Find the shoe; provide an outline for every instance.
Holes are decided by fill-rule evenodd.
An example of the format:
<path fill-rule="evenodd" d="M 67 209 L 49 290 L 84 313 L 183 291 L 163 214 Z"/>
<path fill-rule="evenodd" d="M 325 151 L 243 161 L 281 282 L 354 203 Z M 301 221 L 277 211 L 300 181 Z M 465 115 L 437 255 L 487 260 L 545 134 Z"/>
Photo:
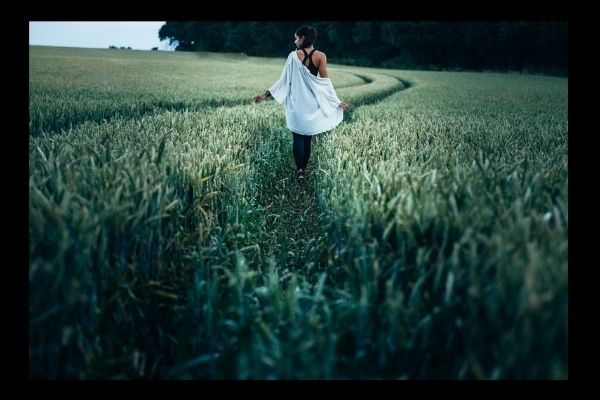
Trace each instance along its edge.
<path fill-rule="evenodd" d="M 306 178 L 304 171 L 301 169 L 299 169 L 296 173 L 296 178 L 299 184 L 300 183 L 304 183 Z"/>

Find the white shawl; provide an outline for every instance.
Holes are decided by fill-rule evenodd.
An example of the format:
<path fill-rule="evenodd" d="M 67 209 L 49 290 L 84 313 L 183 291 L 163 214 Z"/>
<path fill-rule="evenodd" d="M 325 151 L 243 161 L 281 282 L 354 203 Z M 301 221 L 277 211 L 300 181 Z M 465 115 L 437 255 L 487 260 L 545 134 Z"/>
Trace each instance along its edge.
<path fill-rule="evenodd" d="M 280 78 L 269 90 L 273 98 L 280 104 L 284 104 L 286 117 L 287 127 L 293 132 L 304 135 L 315 135 L 335 128 L 343 119 L 343 109 L 339 107 L 340 101 L 329 78 L 322 78 L 312 75 L 307 67 L 298 58 L 296 51 L 292 51 L 288 57 Z"/>

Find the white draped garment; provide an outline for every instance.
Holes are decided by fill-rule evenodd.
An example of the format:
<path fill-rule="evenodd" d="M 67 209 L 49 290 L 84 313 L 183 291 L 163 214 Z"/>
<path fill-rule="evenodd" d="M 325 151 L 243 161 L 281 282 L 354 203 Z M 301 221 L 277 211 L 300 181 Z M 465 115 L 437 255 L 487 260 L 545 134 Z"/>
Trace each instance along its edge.
<path fill-rule="evenodd" d="M 289 54 L 279 80 L 268 89 L 276 102 L 284 105 L 287 127 L 293 132 L 304 135 L 315 135 L 335 128 L 343 119 L 343 109 L 339 107 L 340 101 L 329 78 L 323 78 L 312 75 L 309 70 L 300 60 L 295 50 Z"/>

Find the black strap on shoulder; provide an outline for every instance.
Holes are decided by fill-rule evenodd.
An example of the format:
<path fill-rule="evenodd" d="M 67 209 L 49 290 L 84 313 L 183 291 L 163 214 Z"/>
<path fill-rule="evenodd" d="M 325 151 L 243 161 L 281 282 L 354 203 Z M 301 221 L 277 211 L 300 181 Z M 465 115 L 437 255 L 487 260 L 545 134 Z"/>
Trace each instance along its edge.
<path fill-rule="evenodd" d="M 316 68 L 312 60 L 312 55 L 316 50 L 317 49 L 313 49 L 309 55 L 306 50 L 303 47 L 302 50 L 304 53 L 305 57 L 302 62 L 306 67 L 306 65 L 305 63 L 307 58 L 309 61 L 308 67 L 311 65 L 315 67 Z"/>
<path fill-rule="evenodd" d="M 304 49 L 306 48 L 302 48 L 302 50 L 304 53 L 305 57 L 302 62 L 305 66 L 306 65 L 305 63 L 308 58 L 310 63 L 310 59 L 308 54 L 306 50 Z"/>
<path fill-rule="evenodd" d="M 312 57 L 313 53 L 317 50 L 315 49 L 314 48 L 308 56 L 310 63 L 311 64 L 316 68 L 316 67 L 313 61 L 312 62 Z"/>

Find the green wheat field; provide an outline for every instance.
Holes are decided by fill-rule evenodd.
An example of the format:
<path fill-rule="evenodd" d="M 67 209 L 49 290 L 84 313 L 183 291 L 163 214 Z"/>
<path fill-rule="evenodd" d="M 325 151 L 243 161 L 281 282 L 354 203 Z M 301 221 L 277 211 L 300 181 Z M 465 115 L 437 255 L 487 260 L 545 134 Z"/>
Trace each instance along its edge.
<path fill-rule="evenodd" d="M 330 77 L 340 98 L 352 107 L 336 129 L 314 137 L 305 185 L 295 182 L 291 132 L 286 129 L 284 108 L 271 100 L 255 105 L 251 98 L 278 80 L 286 58 L 252 58 L 241 54 L 192 53 L 29 46 L 29 376 L 38 379 L 568 379 L 568 78 L 512 74 L 391 70 L 329 65 Z"/>

